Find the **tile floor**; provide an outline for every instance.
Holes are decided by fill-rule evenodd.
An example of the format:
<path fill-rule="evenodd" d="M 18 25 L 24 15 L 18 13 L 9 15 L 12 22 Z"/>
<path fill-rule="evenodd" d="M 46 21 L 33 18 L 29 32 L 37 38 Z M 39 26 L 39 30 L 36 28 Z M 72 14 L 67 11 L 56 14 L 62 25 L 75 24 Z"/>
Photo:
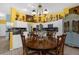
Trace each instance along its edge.
<path fill-rule="evenodd" d="M 5 37 L 0 37 L 0 55 L 22 55 L 22 52 L 23 52 L 22 47 L 21 48 L 17 48 L 17 49 L 11 50 L 11 51 L 9 50 L 9 40 L 4 40 L 5 39 Z M 65 45 L 64 52 L 65 55 L 79 55 L 79 48 L 73 48 Z M 4 43 L 4 44 L 3 43 Z M 3 44 L 3 45 L 2 45 Z"/>
<path fill-rule="evenodd" d="M 67 46 L 65 46 L 64 54 L 67 55 L 79 55 L 79 49 L 78 48 L 74 48 Z M 22 55 L 22 50 L 23 52 L 22 48 L 17 48 L 19 49 L 15 49 L 11 51 L 7 51 L 7 52 L 0 54 L 3 55 Z"/>
<path fill-rule="evenodd" d="M 6 40 L 6 37 L 0 37 L 0 54 L 5 52 L 9 51 L 9 40 Z M 4 44 L 3 45 L 3 43 L 4 43 Z"/>

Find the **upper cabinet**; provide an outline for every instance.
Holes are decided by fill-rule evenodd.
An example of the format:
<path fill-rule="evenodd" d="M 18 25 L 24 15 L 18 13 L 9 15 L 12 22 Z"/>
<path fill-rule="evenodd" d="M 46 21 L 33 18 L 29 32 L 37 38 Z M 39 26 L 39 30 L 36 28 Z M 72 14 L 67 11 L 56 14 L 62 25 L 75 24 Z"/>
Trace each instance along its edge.
<path fill-rule="evenodd" d="M 69 9 L 69 13 L 71 14 L 76 13 L 74 14 L 79 14 L 79 6 L 75 7 Z"/>

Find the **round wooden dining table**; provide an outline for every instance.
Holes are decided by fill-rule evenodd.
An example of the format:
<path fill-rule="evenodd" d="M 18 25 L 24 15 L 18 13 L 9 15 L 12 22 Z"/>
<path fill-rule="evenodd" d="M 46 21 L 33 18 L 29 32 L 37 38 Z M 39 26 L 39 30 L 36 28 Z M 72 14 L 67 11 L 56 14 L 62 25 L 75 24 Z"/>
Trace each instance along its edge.
<path fill-rule="evenodd" d="M 42 40 L 38 40 L 30 39 L 32 40 L 27 40 L 26 43 L 26 47 L 32 50 L 39 51 L 40 51 L 40 54 L 46 54 L 47 51 L 55 49 L 57 46 L 56 42 L 54 41 L 53 41 L 46 39 Z"/>

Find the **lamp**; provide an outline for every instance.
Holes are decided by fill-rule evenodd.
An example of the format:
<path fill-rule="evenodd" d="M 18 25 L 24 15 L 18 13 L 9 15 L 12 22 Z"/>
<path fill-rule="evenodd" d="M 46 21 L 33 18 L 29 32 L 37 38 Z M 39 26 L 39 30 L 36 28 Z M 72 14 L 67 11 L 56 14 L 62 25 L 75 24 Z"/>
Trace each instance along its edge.
<path fill-rule="evenodd" d="M 48 14 L 48 12 L 46 8 L 43 13 L 43 14 L 47 15 L 45 14 Z"/>
<path fill-rule="evenodd" d="M 32 15 L 36 15 L 36 11 L 34 9 L 32 12 Z"/>
<path fill-rule="evenodd" d="M 35 16 L 35 15 L 39 17 L 38 20 L 40 21 L 41 20 L 41 16 L 45 15 L 45 18 L 48 13 L 47 9 L 42 10 L 44 9 L 43 8 L 41 4 L 39 4 L 37 10 L 33 9 L 35 10 L 32 10 L 32 15 Z"/>
<path fill-rule="evenodd" d="M 38 6 L 37 10 L 32 10 L 32 15 L 36 15 L 40 16 L 44 14 L 48 14 L 48 12 L 46 8 L 43 12 L 43 10 L 42 5 L 38 5 Z"/>

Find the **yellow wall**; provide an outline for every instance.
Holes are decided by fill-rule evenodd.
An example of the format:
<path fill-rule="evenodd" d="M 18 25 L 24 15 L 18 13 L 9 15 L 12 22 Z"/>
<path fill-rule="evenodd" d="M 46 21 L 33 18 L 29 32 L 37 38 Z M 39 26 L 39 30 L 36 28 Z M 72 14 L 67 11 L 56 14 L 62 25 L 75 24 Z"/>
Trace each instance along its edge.
<path fill-rule="evenodd" d="M 23 13 L 19 11 L 18 11 L 15 13 L 19 15 L 19 16 L 18 20 L 23 21 L 27 21 L 26 20 L 26 15 Z M 23 20 L 23 16 L 24 16 L 24 20 Z"/>
<path fill-rule="evenodd" d="M 69 14 L 69 8 L 64 8 L 64 14 Z"/>
<path fill-rule="evenodd" d="M 64 17 L 66 15 L 64 14 L 66 13 L 62 12 L 59 14 Z"/>
<path fill-rule="evenodd" d="M 14 23 L 13 22 L 15 21 L 16 17 L 16 8 L 11 8 L 11 15 L 10 22 Z M 14 48 L 13 47 L 13 32 L 10 32 L 10 49 Z"/>
<path fill-rule="evenodd" d="M 18 20 L 22 21 L 26 21 L 26 17 L 24 13 L 21 12 L 16 10 L 16 8 L 11 8 L 11 20 L 12 22 L 15 21 L 16 15 L 17 13 L 19 15 L 19 19 Z M 63 12 L 57 12 L 53 14 L 52 12 L 53 16 L 51 17 L 53 17 L 53 21 L 57 19 L 56 16 L 57 15 L 60 15 L 64 17 L 65 15 L 69 13 L 69 8 L 64 8 Z M 50 15 L 48 14 L 47 13 L 47 18 L 49 20 L 46 20 L 46 19 L 43 15 L 41 18 L 41 22 L 48 21 L 50 21 L 50 17 L 51 13 Z M 39 22 L 39 18 L 40 17 L 36 16 L 34 18 L 36 22 Z M 22 16 L 24 16 L 24 20 L 22 20 Z M 59 20 L 59 16 L 58 17 Z"/>
<path fill-rule="evenodd" d="M 11 22 L 14 22 L 16 17 L 16 8 L 11 8 L 11 19 L 10 17 Z"/>
<path fill-rule="evenodd" d="M 38 22 L 39 17 L 38 16 L 34 16 L 34 21 Z"/>
<path fill-rule="evenodd" d="M 56 18 L 56 14 L 54 13 L 53 16 L 55 18 L 53 18 L 55 22 Z"/>
<path fill-rule="evenodd" d="M 47 21 L 46 20 L 44 15 L 42 16 L 41 17 L 41 22 Z"/>
<path fill-rule="evenodd" d="M 19 19 L 18 20 L 22 21 L 26 21 L 26 17 L 24 13 L 21 12 L 16 10 L 16 8 L 11 8 L 11 22 L 13 22 L 17 19 L 16 18 L 17 13 L 19 15 Z M 24 20 L 22 20 L 22 16 L 24 16 Z"/>
<path fill-rule="evenodd" d="M 6 20 L 0 20 L 0 24 L 6 24 Z"/>
<path fill-rule="evenodd" d="M 10 32 L 10 49 L 14 48 L 13 47 L 13 32 Z"/>

